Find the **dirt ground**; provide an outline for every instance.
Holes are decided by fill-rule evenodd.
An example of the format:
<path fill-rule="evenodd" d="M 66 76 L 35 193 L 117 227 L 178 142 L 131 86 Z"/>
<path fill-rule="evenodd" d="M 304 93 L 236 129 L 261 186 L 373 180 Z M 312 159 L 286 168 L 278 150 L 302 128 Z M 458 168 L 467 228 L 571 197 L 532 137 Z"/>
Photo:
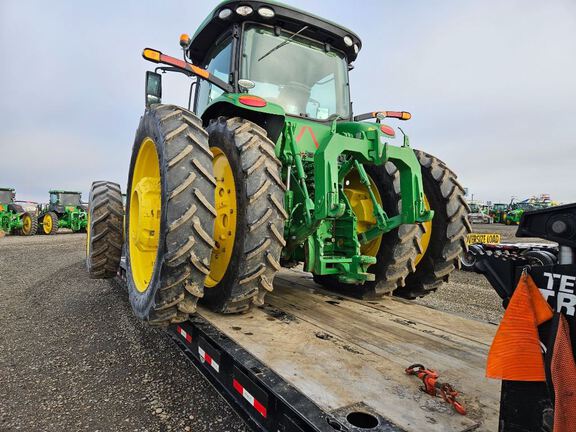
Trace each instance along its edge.
<path fill-rule="evenodd" d="M 109 282 L 89 279 L 84 268 L 84 234 L 60 234 L 55 236 L 15 237 L 8 236 L 0 240 L 0 381 L 0 430 L 55 431 L 81 430 L 100 431 L 248 431 L 247 427 L 218 394 L 189 363 L 160 330 L 151 329 L 133 317 L 125 292 Z M 448 285 L 418 302 L 429 306 L 476 319 L 497 323 L 502 313 L 500 300 L 481 275 L 457 271 Z M 516 228 L 494 225 L 474 227 L 476 232 L 500 232 L 508 238 Z"/>
<path fill-rule="evenodd" d="M 196 431 L 200 432 L 243 431 L 249 430 L 212 387 L 159 330 L 149 328 L 134 318 L 124 292 L 106 281 L 90 280 L 84 268 L 84 234 L 60 234 L 55 236 L 15 237 L 8 236 L 0 240 L 0 387 L 0 431 L 7 431 Z"/>

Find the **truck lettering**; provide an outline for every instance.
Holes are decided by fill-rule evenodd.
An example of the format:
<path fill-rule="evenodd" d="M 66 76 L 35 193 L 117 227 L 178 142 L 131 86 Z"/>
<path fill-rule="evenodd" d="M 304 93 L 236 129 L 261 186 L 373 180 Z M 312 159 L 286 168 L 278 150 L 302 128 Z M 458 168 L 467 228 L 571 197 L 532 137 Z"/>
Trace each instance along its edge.
<path fill-rule="evenodd" d="M 557 308 L 557 312 L 562 312 L 562 309 L 565 308 L 565 314 L 567 315 L 574 316 L 576 311 L 576 296 L 572 294 L 568 294 L 563 292 L 559 292 L 558 295 Z"/>

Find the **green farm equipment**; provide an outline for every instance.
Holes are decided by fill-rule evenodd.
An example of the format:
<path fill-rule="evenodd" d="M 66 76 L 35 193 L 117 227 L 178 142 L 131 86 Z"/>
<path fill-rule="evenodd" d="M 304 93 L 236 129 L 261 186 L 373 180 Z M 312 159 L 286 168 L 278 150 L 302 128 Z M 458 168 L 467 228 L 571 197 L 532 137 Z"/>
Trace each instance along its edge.
<path fill-rule="evenodd" d="M 87 225 L 87 206 L 82 203 L 81 198 L 81 192 L 58 190 L 51 190 L 49 193 L 49 203 L 39 206 L 39 214 L 38 219 L 40 223 L 40 233 L 48 235 L 56 234 L 60 228 L 65 228 L 70 229 L 74 232 L 85 232 Z"/>
<path fill-rule="evenodd" d="M 14 233 L 19 235 L 28 236 L 36 234 L 38 227 L 38 221 L 36 216 L 34 213 L 25 211 L 23 207 L 15 202 L 15 193 L 13 188 L 0 188 L 0 231 L 6 234 Z"/>
<path fill-rule="evenodd" d="M 509 208 L 509 205 L 504 203 L 495 203 L 490 210 L 489 215 L 493 217 L 493 222 L 496 223 L 504 223 L 505 219 L 505 217 Z"/>
<path fill-rule="evenodd" d="M 123 248 L 126 255 L 126 277 L 132 308 L 138 317 L 160 325 L 182 321 L 194 312 L 198 300 L 217 312 L 230 313 L 246 311 L 254 304 L 262 306 L 265 294 L 273 289 L 273 278 L 281 268 L 302 264 L 305 271 L 312 273 L 316 282 L 329 289 L 367 299 L 392 294 L 412 299 L 434 291 L 459 264 L 459 256 L 466 247 L 465 239 L 469 230 L 464 192 L 452 171 L 437 157 L 412 148 L 404 132 L 395 146 L 397 129 L 383 123 L 384 119 L 409 120 L 408 112 L 376 111 L 353 115 L 347 76 L 361 48 L 361 41 L 352 31 L 331 22 L 274 1 L 224 1 L 208 16 L 192 38 L 181 35 L 182 58 L 174 58 L 147 47 L 142 57 L 159 65 L 146 76 L 146 109 L 136 133 L 128 179 L 125 232 L 125 245 L 122 227 L 122 195 L 117 183 L 95 182 L 91 190 L 87 266 L 94 279 L 116 276 Z M 191 78 L 195 87 L 192 110 L 162 103 L 162 72 L 178 72 Z"/>

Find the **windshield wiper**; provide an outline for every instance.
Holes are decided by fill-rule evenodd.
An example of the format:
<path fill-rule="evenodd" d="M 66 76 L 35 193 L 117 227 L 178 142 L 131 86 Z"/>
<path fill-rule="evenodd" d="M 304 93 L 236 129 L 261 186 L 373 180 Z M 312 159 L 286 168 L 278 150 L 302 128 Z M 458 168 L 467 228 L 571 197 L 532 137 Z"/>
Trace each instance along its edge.
<path fill-rule="evenodd" d="M 308 28 L 308 26 L 303 26 L 299 31 L 295 33 L 287 39 L 274 47 L 263 55 L 256 61 L 260 61 L 269 55 L 273 52 L 286 45 L 291 42 L 293 38 Z"/>

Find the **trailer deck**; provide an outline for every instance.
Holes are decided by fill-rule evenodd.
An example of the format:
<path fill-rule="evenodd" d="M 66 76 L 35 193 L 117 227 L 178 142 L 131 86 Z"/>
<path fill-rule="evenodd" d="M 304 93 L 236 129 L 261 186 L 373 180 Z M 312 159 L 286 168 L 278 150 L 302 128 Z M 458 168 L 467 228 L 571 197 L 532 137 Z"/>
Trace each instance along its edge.
<path fill-rule="evenodd" d="M 275 292 L 268 296 L 266 305 L 242 315 L 219 315 L 201 308 L 196 318 L 173 328 L 172 335 L 204 374 L 212 381 L 255 430 L 303 431 L 307 430 L 442 431 L 497 431 L 500 391 L 500 382 L 484 378 L 485 359 L 497 326 L 449 314 L 393 297 L 371 302 L 346 298 L 320 289 L 306 273 L 285 270 L 275 277 Z M 434 398 L 419 390 L 420 382 L 416 377 L 406 375 L 403 370 L 412 363 L 421 363 L 440 373 L 440 380 L 452 384 L 460 393 L 459 400 L 467 407 L 468 415 L 462 416 L 440 398 Z"/>

